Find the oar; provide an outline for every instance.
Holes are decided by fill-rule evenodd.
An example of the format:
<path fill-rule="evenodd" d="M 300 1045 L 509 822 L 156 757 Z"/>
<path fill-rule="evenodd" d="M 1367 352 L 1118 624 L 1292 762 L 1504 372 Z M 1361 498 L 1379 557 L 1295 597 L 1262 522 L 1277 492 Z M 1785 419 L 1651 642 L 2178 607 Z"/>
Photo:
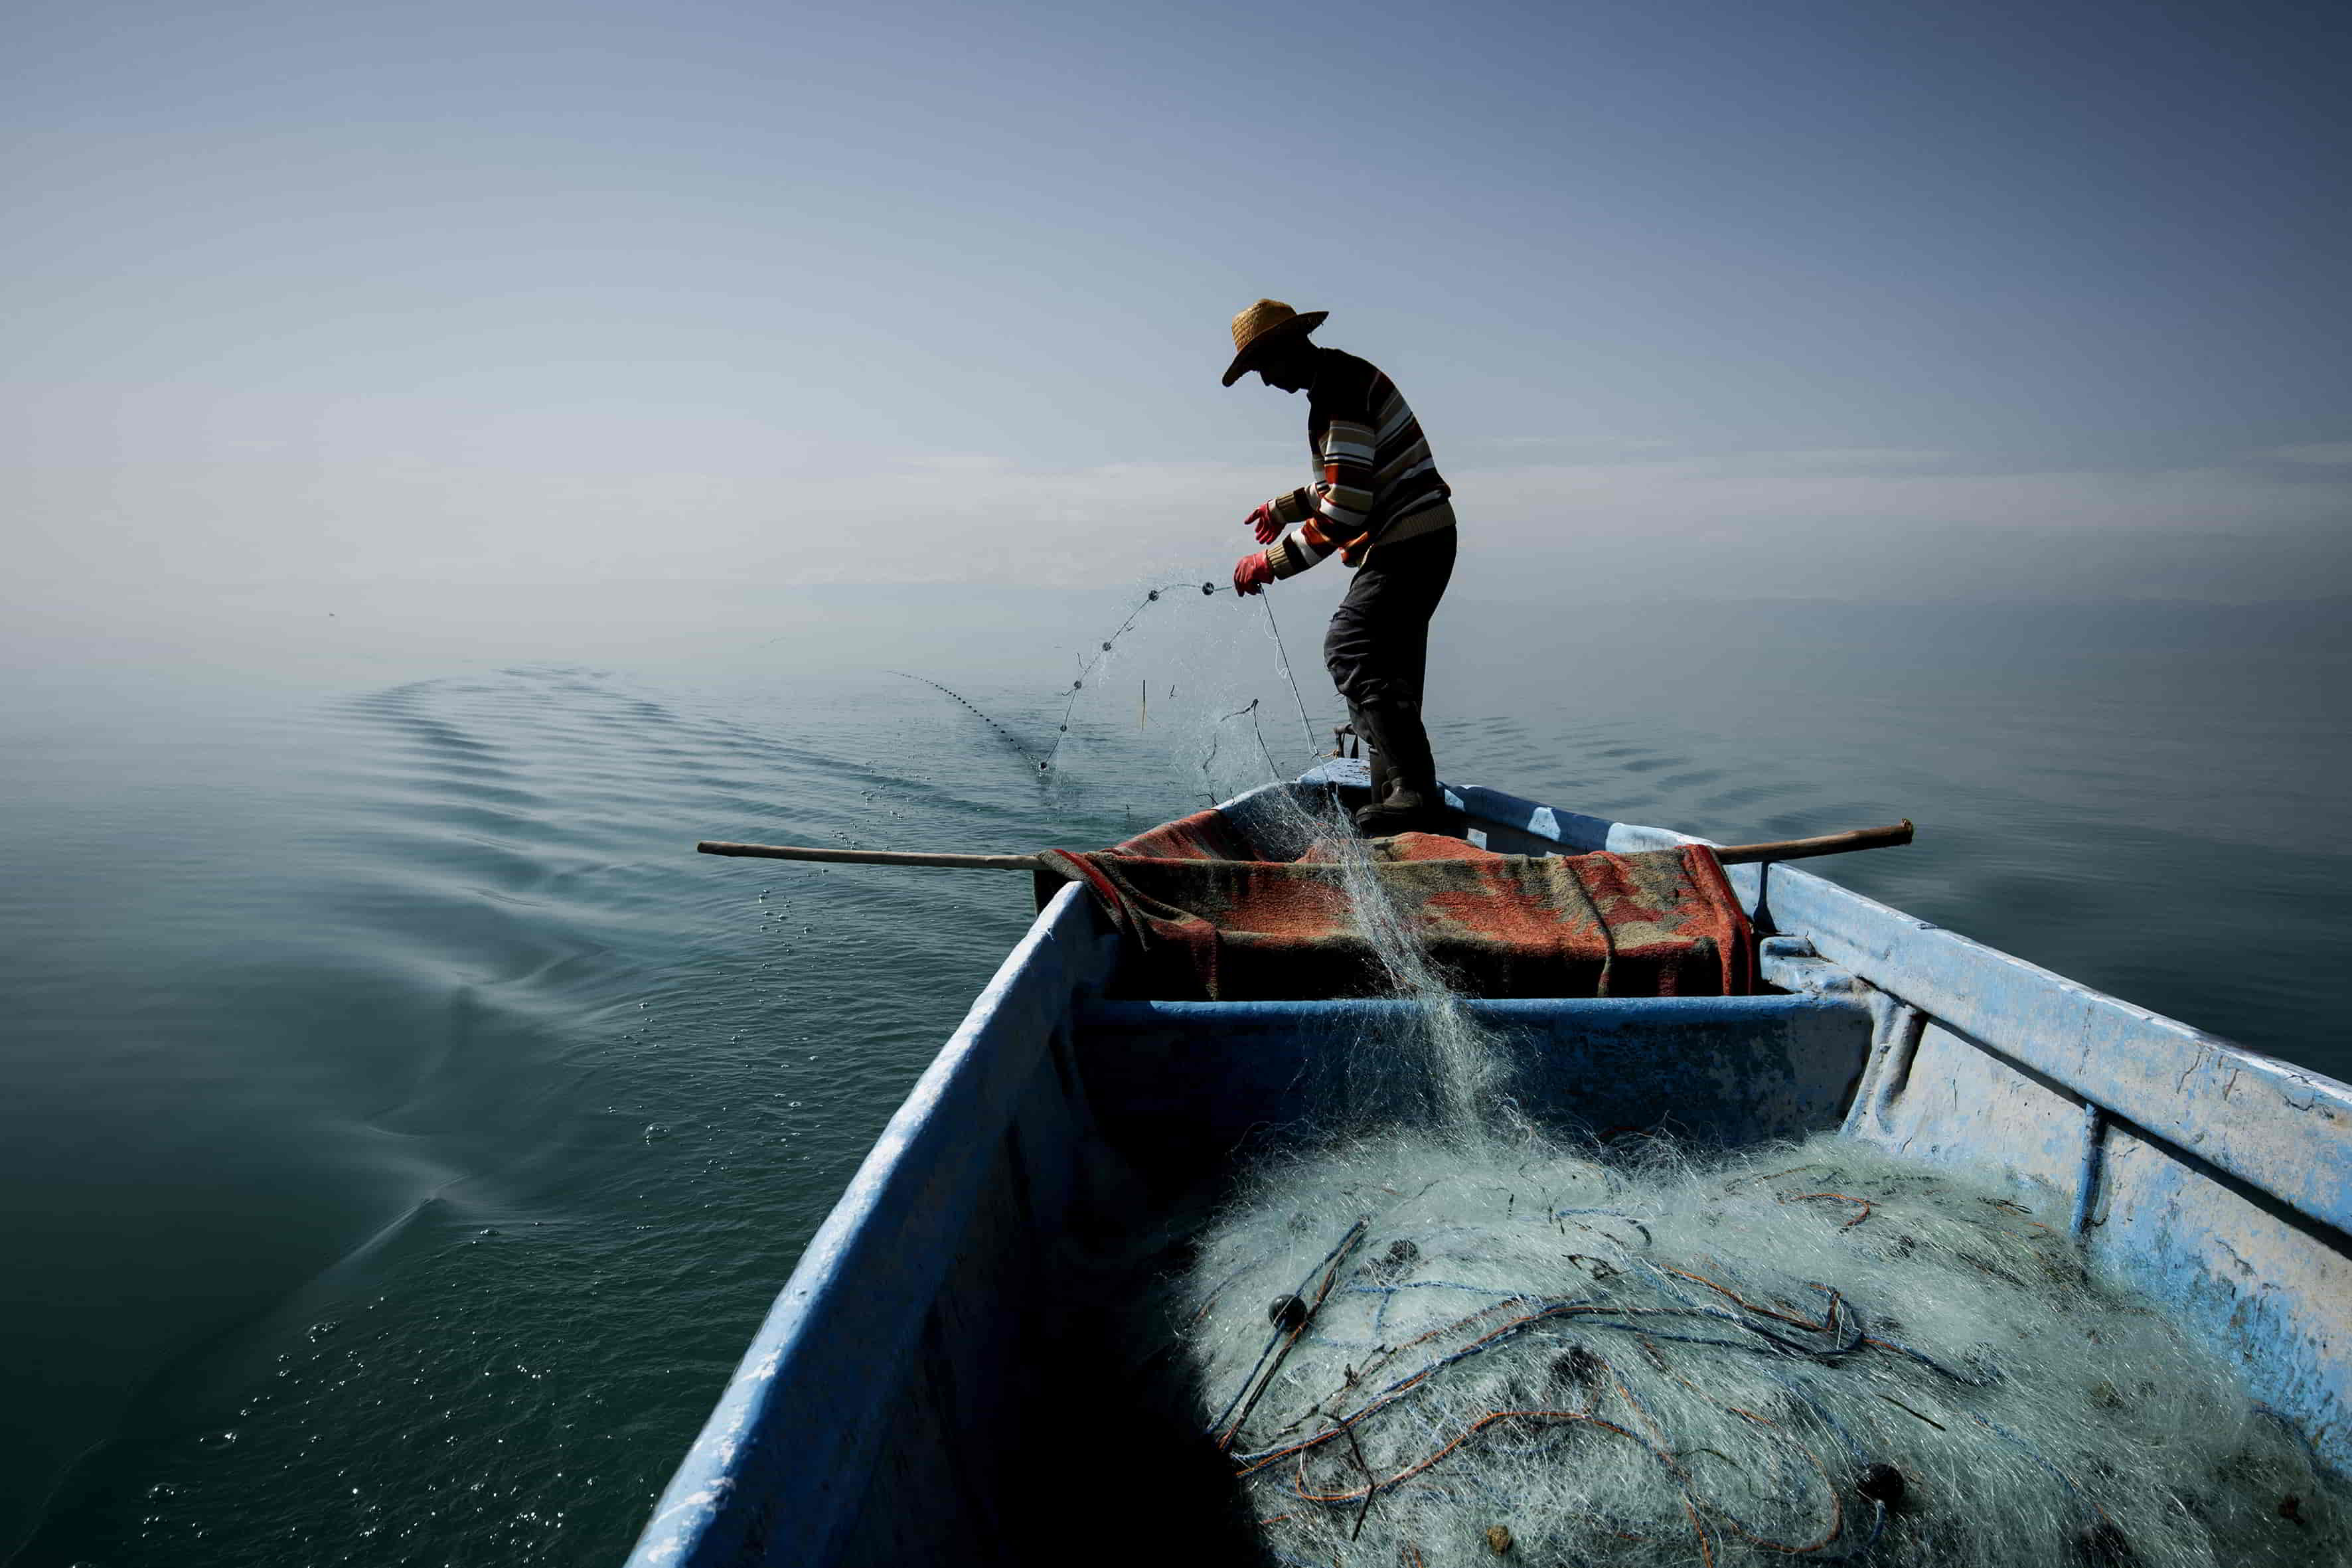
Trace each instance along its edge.
<path fill-rule="evenodd" d="M 859 850 L 701 840 L 696 851 L 710 855 L 834 863 L 919 867 L 974 870 L 1038 870 L 1045 868 L 1040 856 Z M 1717 847 L 1717 861 L 1727 865 L 1797 859 L 1910 844 L 1914 835 L 1913 824 L 1907 818 L 1898 824 L 1804 838 Z"/>

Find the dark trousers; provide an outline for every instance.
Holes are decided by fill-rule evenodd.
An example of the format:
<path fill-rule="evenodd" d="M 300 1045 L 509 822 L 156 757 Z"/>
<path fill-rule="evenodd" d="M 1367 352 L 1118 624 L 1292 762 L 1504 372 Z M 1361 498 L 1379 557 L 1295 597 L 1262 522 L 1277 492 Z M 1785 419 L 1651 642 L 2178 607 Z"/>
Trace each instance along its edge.
<path fill-rule="evenodd" d="M 1333 616 L 1323 646 L 1328 668 L 1359 735 L 1373 749 L 1374 798 L 1381 799 L 1390 780 L 1425 794 L 1434 786 L 1435 767 L 1422 720 L 1429 624 L 1450 580 L 1456 552 L 1456 531 L 1450 527 L 1436 533 L 1373 548 Z"/>

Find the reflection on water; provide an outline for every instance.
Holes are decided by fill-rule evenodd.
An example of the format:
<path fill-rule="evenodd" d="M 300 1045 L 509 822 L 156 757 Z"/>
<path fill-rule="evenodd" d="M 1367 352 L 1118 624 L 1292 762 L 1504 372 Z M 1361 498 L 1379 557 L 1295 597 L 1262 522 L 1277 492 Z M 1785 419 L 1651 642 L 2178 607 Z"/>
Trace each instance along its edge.
<path fill-rule="evenodd" d="M 704 679 L 533 665 L 383 683 L 321 703 L 152 702 L 137 714 L 12 719 L 8 890 L 0 906 L 14 1039 L 0 1074 L 0 1226 L 20 1284 L 2 1296 L 0 1552 L 46 1512 L 27 1563 L 611 1562 L 625 1546 L 808 1235 L 900 1096 L 1027 920 L 1024 878 L 704 860 L 687 852 L 698 837 L 947 849 L 1104 844 L 1306 758 L 1287 695 L 1256 647 L 1202 638 L 1197 608 L 1138 624 L 1045 779 L 939 691 L 884 674 L 820 682 L 736 667 Z M 1925 652 L 1919 626 L 1791 612 L 1711 625 L 1625 616 L 1541 667 L 1510 656 L 1522 629 L 1497 615 L 1441 640 L 1432 725 L 1446 773 L 1582 809 L 1750 840 L 1915 817 L 1919 845 L 1830 868 L 1848 884 L 2080 979 L 2326 1071 L 2352 1067 L 2323 1022 L 2343 848 L 2313 840 L 2346 776 L 2340 650 L 2285 661 L 2258 647 L 2201 651 L 1955 623 Z M 1051 736 L 1066 690 L 925 668 L 1018 736 Z M 1268 722 L 1245 735 L 1226 717 L 1255 696 Z"/>

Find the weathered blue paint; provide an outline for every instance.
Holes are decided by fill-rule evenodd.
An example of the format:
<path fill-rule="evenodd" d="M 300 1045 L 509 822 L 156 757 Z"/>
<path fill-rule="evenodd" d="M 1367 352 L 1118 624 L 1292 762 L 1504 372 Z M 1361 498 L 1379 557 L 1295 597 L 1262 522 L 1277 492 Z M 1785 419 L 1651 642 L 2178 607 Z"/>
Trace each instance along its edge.
<path fill-rule="evenodd" d="M 651 1564 L 863 1562 L 878 1543 L 852 1541 L 853 1525 L 918 1525 L 902 1507 L 870 1515 L 860 1508 L 869 1476 L 882 1462 L 886 1427 L 895 1442 L 923 1437 L 925 1424 L 951 1424 L 961 1413 L 942 1404 L 988 1408 L 981 1385 L 1006 1375 L 978 1352 L 991 1339 L 987 1325 L 938 1325 L 934 1319 L 949 1278 L 959 1268 L 992 1272 L 975 1238 L 1057 1215 L 1066 1204 L 1084 1130 L 1082 1104 L 1066 1087 L 1071 994 L 1108 973 L 1109 952 L 1076 886 L 1061 892 L 1008 958 L 888 1125 L 806 1250 L 639 1540 L 631 1563 Z M 923 1345 L 946 1335 L 968 1342 L 964 1356 Z M 1008 1131 L 1020 1126 L 1018 1164 L 1008 1159 Z M 907 1386 L 928 1376 L 962 1390 Z M 950 1362 L 945 1369 L 917 1364 L 928 1356 Z"/>
<path fill-rule="evenodd" d="M 1767 979 L 1799 989 L 1821 989 L 1826 973 L 1876 997 L 1877 1037 L 1843 1130 L 1921 1157 L 2001 1166 L 2056 1190 L 2091 1255 L 2157 1298 L 2235 1362 L 2259 1396 L 2296 1422 L 2336 1465 L 2352 1464 L 2352 1088 L 2136 1006 L 1878 903 L 1791 865 L 1730 868 L 1732 882 L 1760 922 L 1783 935 L 1765 942 Z M 1643 848 L 1691 840 L 1664 830 L 1578 816 L 1475 786 L 1448 792 L 1471 820 L 1473 838 L 1511 852 Z"/>
<path fill-rule="evenodd" d="M 1118 946 L 1075 887 L 1055 897 L 908 1097 L 810 1246 L 646 1529 L 630 1562 L 641 1565 L 912 1563 L 1034 1555 L 1007 1510 L 1028 1385 L 1025 1337 L 1061 1283 L 1047 1259 L 1109 1192 L 1130 1196 L 1153 1165 L 1229 1158 L 1246 1137 L 1271 1137 L 1315 1095 L 1362 1089 L 1363 1074 L 1332 1071 L 1387 1003 L 1123 1003 L 1100 1000 Z M 1733 887 L 1766 929 L 1761 973 L 1787 994 L 1730 999 L 1602 999 L 1471 1004 L 1520 1050 L 1522 1103 L 1543 1119 L 1735 1142 L 1832 1128 L 1927 1159 L 1994 1165 L 2052 1190 L 2092 1256 L 2165 1301 L 2339 1467 L 2352 1467 L 2352 1088 L 2224 1042 L 1922 922 L 1790 866 L 1732 868 Z M 1447 789 L 1477 843 L 1516 853 L 1647 848 L 1696 840 L 1470 787 Z M 1279 830 L 1273 787 L 1227 804 L 1246 832 Z M 1360 763 L 1322 767 L 1301 783 L 1361 787 Z"/>

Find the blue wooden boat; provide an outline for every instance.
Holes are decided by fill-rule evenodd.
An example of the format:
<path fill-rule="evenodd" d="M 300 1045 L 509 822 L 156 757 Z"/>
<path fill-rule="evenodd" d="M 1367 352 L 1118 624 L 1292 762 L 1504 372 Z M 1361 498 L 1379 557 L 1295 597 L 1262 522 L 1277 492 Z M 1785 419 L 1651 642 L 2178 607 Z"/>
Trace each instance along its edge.
<path fill-rule="evenodd" d="M 1197 1164 L 1258 1129 L 1295 1119 L 1316 1061 L 1353 1036 L 1340 1016 L 1403 1003 L 1104 1001 L 1121 941 L 1076 885 L 1053 897 L 896 1114 L 802 1258 L 634 1549 L 635 1568 L 1055 1561 L 1016 1509 L 1038 1486 L 1030 1425 L 1045 1361 L 1036 1337 L 1071 1289 L 1059 1258 L 1104 1158 L 1144 1173 Z M 2339 1473 L 2352 1457 L 2352 1089 L 2099 993 L 1783 864 L 1731 868 L 1733 887 L 1757 922 L 1767 995 L 1476 1002 L 1473 1010 L 1544 1045 L 1533 1078 L 1517 1084 L 1528 1110 L 1591 1126 L 1670 1127 L 1682 1137 L 1729 1145 L 1832 1129 L 1925 1159 L 2004 1169 L 2069 1196 L 2072 1232 L 2093 1258 L 2168 1306 L 2177 1322 L 2233 1360 L 2256 1397 L 2291 1420 Z M 1446 789 L 1474 843 L 1515 855 L 1650 849 L 1700 841 L 1465 785 Z M 1362 764 L 1339 761 L 1223 807 L 1243 832 L 1271 821 L 1279 791 L 1361 788 Z"/>

